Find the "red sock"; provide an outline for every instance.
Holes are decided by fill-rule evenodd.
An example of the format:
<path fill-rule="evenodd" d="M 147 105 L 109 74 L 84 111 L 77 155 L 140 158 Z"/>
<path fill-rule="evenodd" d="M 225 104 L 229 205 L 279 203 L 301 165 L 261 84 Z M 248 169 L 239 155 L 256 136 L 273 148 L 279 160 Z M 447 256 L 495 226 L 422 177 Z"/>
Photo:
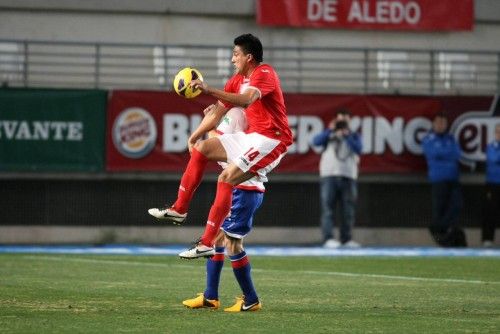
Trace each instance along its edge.
<path fill-rule="evenodd" d="M 233 187 L 231 184 L 223 182 L 217 182 L 217 190 L 215 200 L 210 210 L 204 233 L 201 239 L 201 243 L 207 246 L 212 247 L 215 238 L 224 220 L 227 216 L 231 208 L 232 198 L 232 193 Z"/>
<path fill-rule="evenodd" d="M 187 212 L 191 200 L 193 196 L 195 191 L 201 182 L 208 159 L 200 152 L 193 148 L 190 159 L 185 170 L 181 180 L 178 192 L 178 196 L 176 201 L 173 206 L 177 212 L 182 213 L 182 214 Z"/>

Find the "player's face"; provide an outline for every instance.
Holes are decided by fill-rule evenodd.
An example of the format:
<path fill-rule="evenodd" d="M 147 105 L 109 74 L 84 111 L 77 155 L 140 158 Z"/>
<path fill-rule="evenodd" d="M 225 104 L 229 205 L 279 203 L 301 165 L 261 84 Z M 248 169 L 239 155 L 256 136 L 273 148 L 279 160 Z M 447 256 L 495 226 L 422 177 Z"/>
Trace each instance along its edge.
<path fill-rule="evenodd" d="M 498 125 L 496 125 L 495 130 L 495 139 L 496 141 L 500 141 L 500 124 Z"/>
<path fill-rule="evenodd" d="M 232 58 L 231 60 L 235 68 L 236 73 L 245 75 L 247 74 L 250 62 L 251 56 L 250 54 L 244 54 L 244 53 L 240 47 L 236 45 L 233 49 L 233 53 Z"/>

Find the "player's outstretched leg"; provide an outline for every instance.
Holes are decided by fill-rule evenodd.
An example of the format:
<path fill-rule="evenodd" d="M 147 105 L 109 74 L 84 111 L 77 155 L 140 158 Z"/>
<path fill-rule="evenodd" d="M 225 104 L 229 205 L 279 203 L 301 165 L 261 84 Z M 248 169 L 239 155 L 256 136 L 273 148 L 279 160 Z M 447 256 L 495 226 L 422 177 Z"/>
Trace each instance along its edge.
<path fill-rule="evenodd" d="M 224 220 L 230 211 L 232 199 L 232 191 L 233 187 L 231 184 L 223 182 L 218 182 L 216 196 L 214 203 L 211 207 L 206 225 L 204 234 L 196 245 L 193 247 L 179 254 L 180 257 L 186 259 L 193 259 L 201 257 L 211 256 L 215 254 L 215 251 L 213 247 L 214 240 Z"/>
<path fill-rule="evenodd" d="M 208 216 L 208 220 L 205 229 L 204 233 L 201 238 L 201 243 L 205 245 L 212 245 L 225 219 L 228 215 L 231 209 L 233 192 L 233 185 L 225 182 L 217 182 L 217 190 L 215 199 Z"/>
<path fill-rule="evenodd" d="M 183 301 L 183 305 L 189 308 L 212 308 L 217 309 L 220 305 L 218 294 L 221 273 L 224 262 L 224 247 L 215 247 L 215 255 L 207 260 L 206 265 L 206 288 L 204 293 L 200 293 L 197 297 Z"/>
<path fill-rule="evenodd" d="M 251 274 L 251 265 L 245 251 L 240 252 L 242 253 L 230 256 L 233 271 L 243 293 L 243 298 L 237 298 L 236 303 L 232 306 L 223 310 L 227 312 L 234 312 L 257 311 L 261 309 L 262 305 L 259 300 L 252 281 Z"/>
<path fill-rule="evenodd" d="M 204 155 L 194 148 L 193 148 L 190 159 L 181 180 L 178 192 L 177 200 L 175 202 L 172 207 L 158 208 L 152 208 L 148 210 L 149 214 L 160 220 L 174 223 L 175 224 L 182 224 L 186 218 L 189 205 L 195 191 L 201 182 L 208 160 L 205 155 Z"/>

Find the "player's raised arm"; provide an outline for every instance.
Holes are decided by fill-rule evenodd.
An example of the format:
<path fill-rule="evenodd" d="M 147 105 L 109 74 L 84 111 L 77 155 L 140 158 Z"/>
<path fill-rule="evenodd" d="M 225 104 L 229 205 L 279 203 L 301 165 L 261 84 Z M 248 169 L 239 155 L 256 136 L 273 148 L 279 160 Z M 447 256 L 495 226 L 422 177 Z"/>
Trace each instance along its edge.
<path fill-rule="evenodd" d="M 220 100 L 226 101 L 233 105 L 242 107 L 246 108 L 258 99 L 260 98 L 260 94 L 258 90 L 250 87 L 242 93 L 233 93 L 222 90 L 208 86 L 208 84 L 202 81 L 198 80 L 193 80 L 191 84 L 195 89 L 200 89 L 204 93 L 212 96 Z"/>

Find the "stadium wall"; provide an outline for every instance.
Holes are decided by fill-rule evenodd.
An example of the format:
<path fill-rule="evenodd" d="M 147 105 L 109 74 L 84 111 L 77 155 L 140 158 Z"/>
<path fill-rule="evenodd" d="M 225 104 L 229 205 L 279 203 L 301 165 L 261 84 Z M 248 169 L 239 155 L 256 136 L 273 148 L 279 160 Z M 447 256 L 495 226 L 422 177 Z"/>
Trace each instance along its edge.
<path fill-rule="evenodd" d="M 2 211 L 0 209 L 0 243 L 8 244 L 27 243 L 121 243 L 135 242 L 160 244 L 165 243 L 188 243 L 201 233 L 215 190 L 215 176 L 211 175 L 200 186 L 193 200 L 188 221 L 185 227 L 174 227 L 157 222 L 146 214 L 149 207 L 171 202 L 177 193 L 178 181 L 170 180 L 164 176 L 151 174 L 141 180 L 101 174 L 101 179 L 95 176 L 81 175 L 50 177 L 43 179 L 36 175 L 31 178 L 24 175 L 0 179 Z M 394 178 L 392 182 L 387 179 L 361 179 L 359 187 L 359 200 L 354 237 L 365 245 L 432 245 L 431 240 L 426 229 L 430 221 L 430 185 L 417 178 L 410 182 L 401 182 Z M 321 242 L 319 226 L 319 190 L 316 178 L 294 182 L 270 182 L 264 203 L 254 219 L 255 231 L 249 241 L 255 243 L 273 243 L 312 244 Z M 470 245 L 480 245 L 479 228 L 482 218 L 482 184 L 467 183 L 463 185 L 464 199 L 461 222 L 467 229 Z"/>
<path fill-rule="evenodd" d="M 500 34 L 500 2 L 491 0 L 475 0 L 475 21 L 474 30 L 470 32 L 435 32 L 431 33 L 413 32 L 355 31 L 346 30 L 271 28 L 257 26 L 255 18 L 255 5 L 253 0 L 237 1 L 159 1 L 119 1 L 115 0 L 99 1 L 58 1 L 42 2 L 25 0 L 21 1 L 0 0 L 0 39 L 27 39 L 59 41 L 114 42 L 141 43 L 180 44 L 190 43 L 203 45 L 227 43 L 231 45 L 232 37 L 241 33 L 250 32 L 260 36 L 265 46 L 338 47 L 435 49 L 500 50 L 500 46 L 497 42 Z"/>

